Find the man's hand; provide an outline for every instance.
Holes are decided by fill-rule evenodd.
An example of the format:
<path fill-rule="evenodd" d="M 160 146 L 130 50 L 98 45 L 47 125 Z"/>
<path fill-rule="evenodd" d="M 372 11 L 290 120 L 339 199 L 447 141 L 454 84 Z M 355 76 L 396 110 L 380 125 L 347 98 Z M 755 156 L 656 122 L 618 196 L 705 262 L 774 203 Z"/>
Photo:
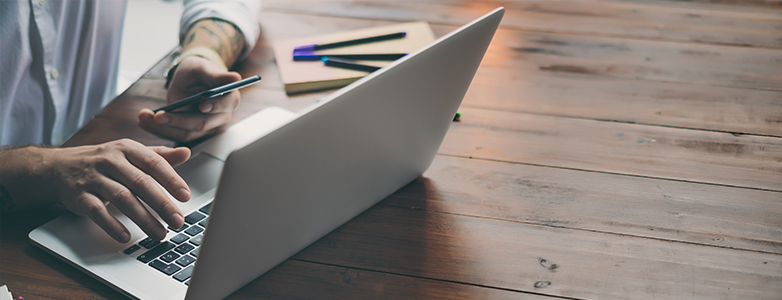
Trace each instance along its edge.
<path fill-rule="evenodd" d="M 199 104 L 197 108 L 180 112 L 168 112 L 160 111 L 155 114 L 149 109 L 144 109 L 139 112 L 138 118 L 139 126 L 148 131 L 161 137 L 182 142 L 190 141 L 206 135 L 218 134 L 226 129 L 240 103 L 241 97 L 239 91 L 234 91 L 221 97 L 205 101 Z M 211 88 L 241 80 L 241 76 L 235 72 L 223 71 L 208 60 L 196 56 L 192 56 L 185 59 L 180 63 L 175 72 L 168 90 L 167 101 L 170 104 Z"/>
<path fill-rule="evenodd" d="M 182 57 L 171 78 L 167 98 L 169 104 L 186 98 L 200 92 L 242 79 L 238 73 L 225 71 L 235 63 L 245 46 L 244 37 L 237 27 L 221 19 L 201 19 L 190 27 L 182 42 Z M 148 108 L 139 112 L 138 119 L 140 127 L 161 137 L 178 141 L 185 142 L 224 131 L 233 117 L 233 112 L 239 107 L 240 93 L 235 91 L 222 97 L 206 101 L 189 111 L 179 112 L 159 112 L 155 114 Z"/>
<path fill-rule="evenodd" d="M 111 203 L 135 223 L 149 236 L 158 240 L 165 238 L 166 229 L 145 207 L 138 198 L 149 206 L 172 228 L 180 228 L 184 223 L 183 214 L 158 185 L 156 181 L 178 200 L 184 202 L 189 200 L 191 194 L 186 182 L 171 168 L 184 162 L 191 156 L 188 148 L 148 147 L 127 138 L 98 145 L 67 148 L 42 148 L 30 147 L 0 152 L 0 188 L 4 189 L 3 210 L 23 209 L 50 203 L 59 202 L 76 214 L 89 217 L 113 238 L 122 243 L 128 242 L 130 238 L 129 230 L 111 214 L 106 206 Z"/>

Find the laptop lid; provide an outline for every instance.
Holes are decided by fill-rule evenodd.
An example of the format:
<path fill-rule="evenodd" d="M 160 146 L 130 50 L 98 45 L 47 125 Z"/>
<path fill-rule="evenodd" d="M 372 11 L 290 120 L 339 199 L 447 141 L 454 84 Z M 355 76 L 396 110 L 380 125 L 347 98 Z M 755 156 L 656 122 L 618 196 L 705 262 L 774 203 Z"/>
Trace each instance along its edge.
<path fill-rule="evenodd" d="M 334 93 L 293 120 L 252 143 L 231 153 L 225 162 L 200 253 L 186 299 L 215 299 L 225 297 L 338 227 L 418 177 L 429 167 L 471 82 L 504 12 L 504 8 L 499 8 L 439 39 L 430 45 Z"/>

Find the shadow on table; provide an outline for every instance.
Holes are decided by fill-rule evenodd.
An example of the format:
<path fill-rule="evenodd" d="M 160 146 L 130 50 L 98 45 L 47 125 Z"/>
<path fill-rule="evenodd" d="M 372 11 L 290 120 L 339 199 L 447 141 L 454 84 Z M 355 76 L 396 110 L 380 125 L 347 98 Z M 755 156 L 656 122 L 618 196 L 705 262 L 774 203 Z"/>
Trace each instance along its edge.
<path fill-rule="evenodd" d="M 290 299 L 403 298 L 422 298 L 459 297 L 463 286 L 447 282 L 471 271 L 462 269 L 460 261 L 464 257 L 460 231 L 452 215 L 439 213 L 437 207 L 425 207 L 427 202 L 421 202 L 423 206 L 411 207 L 400 207 L 387 204 L 391 198 L 403 191 L 414 189 L 424 198 L 438 198 L 438 191 L 433 181 L 425 177 L 420 177 L 396 193 L 353 219 L 249 284 L 234 294 L 230 299 L 240 299 L 252 297 Z M 421 277 L 434 279 L 421 281 Z"/>

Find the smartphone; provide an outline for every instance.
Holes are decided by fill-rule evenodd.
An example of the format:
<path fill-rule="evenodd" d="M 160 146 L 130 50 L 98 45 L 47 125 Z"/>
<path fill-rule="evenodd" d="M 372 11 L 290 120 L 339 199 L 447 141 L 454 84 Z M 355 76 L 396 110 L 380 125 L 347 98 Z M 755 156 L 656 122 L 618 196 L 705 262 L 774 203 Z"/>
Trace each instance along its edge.
<path fill-rule="evenodd" d="M 185 106 L 197 104 L 207 100 L 222 96 L 234 90 L 254 84 L 260 81 L 261 77 L 257 75 L 250 77 L 205 91 L 168 105 L 155 110 L 152 112 L 164 111 L 169 112 Z"/>

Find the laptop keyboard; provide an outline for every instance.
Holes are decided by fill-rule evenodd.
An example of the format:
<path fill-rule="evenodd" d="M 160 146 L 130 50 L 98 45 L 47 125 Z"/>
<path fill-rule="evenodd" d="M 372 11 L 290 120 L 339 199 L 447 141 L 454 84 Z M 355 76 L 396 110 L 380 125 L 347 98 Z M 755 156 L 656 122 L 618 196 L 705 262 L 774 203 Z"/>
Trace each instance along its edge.
<path fill-rule="evenodd" d="M 203 236 L 202 232 L 204 231 L 211 208 L 211 202 L 198 210 L 190 214 L 185 217 L 185 224 L 179 229 L 168 229 L 179 234 L 163 241 L 156 241 L 148 237 L 133 245 L 123 251 L 126 255 L 131 255 L 143 248 L 147 250 L 136 258 L 137 260 L 187 285 L 191 276 L 194 264 L 196 260 Z"/>

